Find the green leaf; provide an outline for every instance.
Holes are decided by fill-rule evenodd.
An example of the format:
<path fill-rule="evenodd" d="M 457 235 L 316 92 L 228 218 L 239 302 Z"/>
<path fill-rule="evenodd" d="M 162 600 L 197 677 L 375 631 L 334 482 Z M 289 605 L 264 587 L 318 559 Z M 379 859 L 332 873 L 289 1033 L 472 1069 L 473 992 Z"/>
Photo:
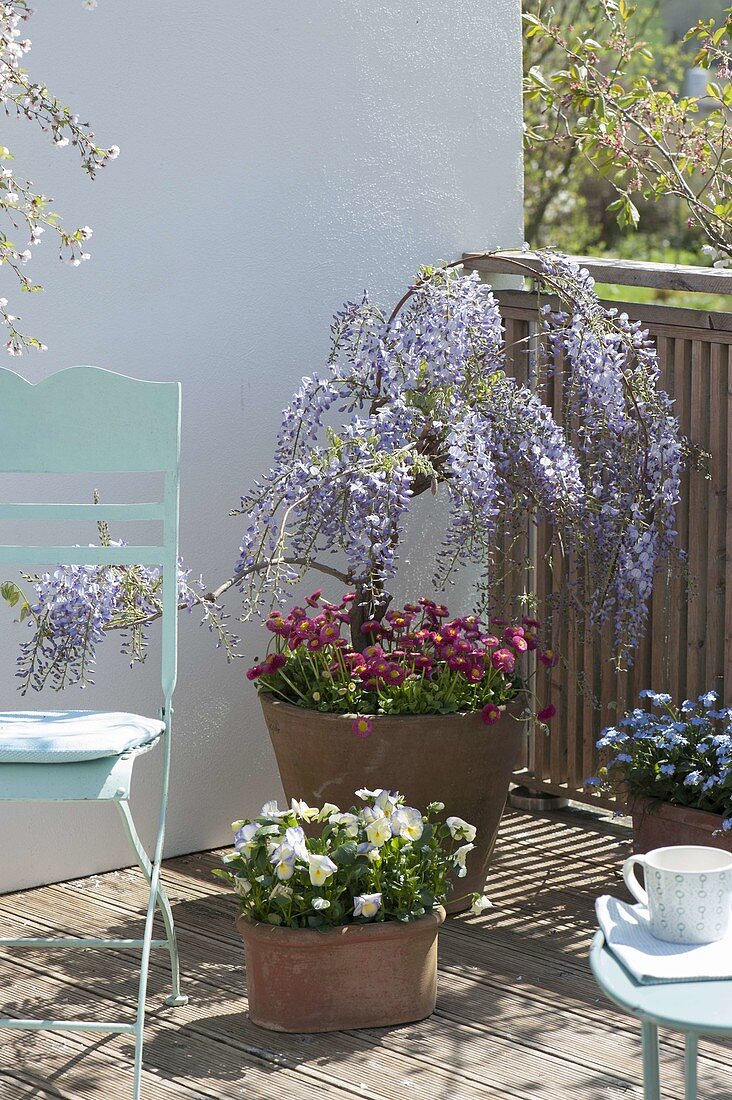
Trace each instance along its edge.
<path fill-rule="evenodd" d="M 332 854 L 333 861 L 339 866 L 349 866 L 355 862 L 357 853 L 357 843 L 352 840 L 339 846 Z"/>
<path fill-rule="evenodd" d="M 15 607 L 21 598 L 22 593 L 18 586 L 12 582 L 3 582 L 0 586 L 0 596 L 8 603 L 11 608 Z"/>

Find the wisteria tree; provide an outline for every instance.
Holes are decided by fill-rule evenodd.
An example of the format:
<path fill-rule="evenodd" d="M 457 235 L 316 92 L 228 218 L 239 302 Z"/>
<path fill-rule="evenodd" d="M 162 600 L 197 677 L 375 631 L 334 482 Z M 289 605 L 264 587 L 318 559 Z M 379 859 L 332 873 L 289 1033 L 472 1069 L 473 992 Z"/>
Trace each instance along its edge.
<path fill-rule="evenodd" d="M 545 254 L 539 282 L 555 303 L 542 305 L 538 386 L 522 385 L 508 373 L 504 328 L 497 299 L 476 273 L 464 274 L 458 262 L 422 272 L 394 309 L 386 313 L 365 296 L 347 304 L 332 322 L 332 351 L 325 371 L 306 377 L 283 414 L 272 466 L 242 499 L 237 512 L 247 524 L 234 574 L 213 592 L 182 590 L 181 606 L 201 605 L 218 637 L 232 654 L 219 602 L 226 592 L 238 588 L 243 596 L 243 619 L 269 611 L 311 570 L 354 588 L 351 628 L 354 648 L 369 644 L 362 624 L 385 616 L 413 501 L 427 492 L 445 501 L 447 518 L 442 543 L 435 548 L 435 588 L 443 590 L 458 569 L 471 565 L 481 591 L 499 565 L 499 531 L 525 532 L 527 523 L 546 523 L 552 542 L 569 563 L 569 582 L 552 611 L 568 610 L 588 628 L 611 623 L 618 652 L 630 650 L 641 635 L 656 568 L 673 548 L 683 449 L 669 398 L 658 388 L 659 369 L 653 345 L 637 323 L 600 305 L 588 273 L 561 256 Z M 7 583 L 3 594 L 22 608 L 35 631 L 23 647 L 19 672 L 24 686 L 86 681 L 96 644 L 115 627 L 128 631 L 127 651 L 133 661 L 144 657 L 144 629 L 159 613 L 158 578 L 106 566 L 29 578 L 36 592 L 30 599 Z M 560 354 L 565 362 L 562 417 L 557 419 L 540 397 L 542 377 Z M 520 273 L 536 275 L 520 256 L 502 255 Z"/>
<path fill-rule="evenodd" d="M 37 125 L 57 147 L 72 146 L 78 153 L 83 170 L 92 178 L 120 153 L 117 146 L 101 148 L 89 123 L 83 121 L 48 90 L 45 84 L 31 79 L 22 64 L 31 48 L 31 42 L 24 34 L 25 24 L 33 13 L 26 0 L 4 0 L 0 4 L 0 102 L 7 116 L 15 115 Z M 0 229 L 0 266 L 11 272 L 22 293 L 35 293 L 43 289 L 27 273 L 33 250 L 48 229 L 57 238 L 61 258 L 74 267 L 89 259 L 88 243 L 93 231 L 87 226 L 71 229 L 63 224 L 50 199 L 14 167 L 12 153 L 8 147 L 0 144 L 0 212 L 5 220 L 6 229 Z M 22 333 L 18 326 L 21 318 L 13 313 L 6 297 L 0 297 L 0 321 L 7 329 L 6 352 L 16 356 L 31 348 L 45 351 L 45 346 L 38 337 Z M 93 10 L 97 0 L 84 0 L 83 7 Z"/>
<path fill-rule="evenodd" d="M 403 532 L 414 499 L 424 493 L 445 494 L 449 517 L 436 558 L 435 585 L 443 589 L 458 568 L 470 564 L 484 577 L 497 569 L 498 529 L 525 529 L 526 519 L 547 524 L 554 544 L 571 561 L 570 582 L 561 599 L 587 626 L 612 622 L 618 650 L 632 649 L 641 634 L 656 568 L 675 543 L 674 510 L 678 499 L 683 448 L 669 399 L 658 387 L 659 370 L 654 347 L 638 324 L 601 307 L 588 274 L 561 256 L 546 254 L 541 284 L 560 299 L 561 309 L 542 306 L 543 370 L 549 370 L 560 352 L 568 364 L 561 427 L 534 388 L 520 384 L 507 373 L 503 325 L 497 300 L 477 274 L 459 274 L 459 264 L 424 270 L 396 307 L 387 315 L 365 296 L 336 315 L 328 371 L 305 378 L 284 414 L 272 468 L 242 500 L 239 512 L 248 519 L 235 578 L 243 592 L 246 617 L 281 599 L 308 568 L 334 573 L 325 556 L 336 552 L 345 564 L 339 579 L 356 587 L 353 641 L 357 646 L 362 620 L 381 619 L 389 603 L 388 585 L 398 568 Z M 519 256 L 513 260 L 517 272 L 531 273 Z"/>

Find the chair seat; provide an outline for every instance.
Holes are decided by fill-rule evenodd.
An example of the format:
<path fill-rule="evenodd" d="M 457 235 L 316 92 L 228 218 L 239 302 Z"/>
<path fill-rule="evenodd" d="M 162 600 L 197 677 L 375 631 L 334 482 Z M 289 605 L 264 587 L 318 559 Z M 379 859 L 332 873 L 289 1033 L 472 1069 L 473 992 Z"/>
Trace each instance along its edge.
<path fill-rule="evenodd" d="M 164 729 L 164 721 L 128 713 L 101 711 L 60 711 L 28 711 L 0 712 L 0 763 L 69 763 L 118 756 L 150 745 L 158 739 Z"/>

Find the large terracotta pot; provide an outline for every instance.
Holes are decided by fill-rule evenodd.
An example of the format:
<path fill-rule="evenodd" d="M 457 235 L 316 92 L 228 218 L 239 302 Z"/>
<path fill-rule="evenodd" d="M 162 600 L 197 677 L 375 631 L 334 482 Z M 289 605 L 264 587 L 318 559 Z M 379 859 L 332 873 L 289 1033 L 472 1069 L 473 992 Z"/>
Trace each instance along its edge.
<path fill-rule="evenodd" d="M 508 714 L 493 726 L 485 724 L 478 713 L 447 715 L 373 717 L 373 730 L 366 739 L 354 736 L 351 717 L 323 713 L 290 705 L 263 693 L 260 698 L 287 799 L 298 798 L 318 806 L 329 800 L 345 810 L 354 803 L 354 792 L 361 788 L 385 788 L 403 793 L 408 804 L 424 809 L 432 801 L 443 801 L 448 815 L 459 816 L 477 827 L 475 847 L 467 859 L 467 877 L 454 880 L 453 898 L 446 906 L 448 912 L 457 912 L 470 906 L 469 894 L 483 890 L 510 781 L 524 736 L 524 725 Z"/>
<path fill-rule="evenodd" d="M 440 907 L 419 920 L 408 922 L 385 921 L 373 924 L 352 924 L 324 930 L 282 928 L 238 918 L 237 927 L 245 942 L 250 1020 L 254 1023 L 270 1030 L 300 1033 L 395 1025 L 424 1019 L 434 1011 L 436 999 L 438 929 L 446 914 Z"/>
<path fill-rule="evenodd" d="M 678 845 L 699 845 L 717 848 L 732 852 L 732 833 L 722 833 L 722 816 L 689 807 L 637 797 L 632 802 L 631 809 L 633 825 L 633 851 L 640 855 L 656 848 Z"/>

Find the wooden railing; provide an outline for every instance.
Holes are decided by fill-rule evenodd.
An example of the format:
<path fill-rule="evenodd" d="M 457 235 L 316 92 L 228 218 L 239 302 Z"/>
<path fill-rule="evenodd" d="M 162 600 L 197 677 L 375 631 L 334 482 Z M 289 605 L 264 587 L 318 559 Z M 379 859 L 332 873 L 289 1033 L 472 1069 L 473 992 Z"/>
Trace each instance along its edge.
<path fill-rule="evenodd" d="M 594 745 L 601 729 L 636 704 L 640 690 L 649 686 L 681 700 L 715 687 L 726 704 L 732 702 L 732 495 L 728 498 L 728 485 L 732 486 L 732 314 L 662 304 L 644 305 L 612 302 L 618 309 L 643 322 L 657 343 L 663 386 L 674 400 L 682 433 L 711 456 L 705 468 L 686 470 L 677 520 L 680 546 L 688 555 L 686 568 L 672 567 L 657 576 L 645 637 L 639 647 L 632 668 L 618 672 L 609 657 L 609 638 L 580 636 L 568 622 L 551 642 L 562 658 L 550 676 L 540 667 L 537 677 L 538 697 L 551 698 L 558 711 L 549 735 L 532 734 L 520 781 L 530 788 L 597 803 L 612 801 L 585 788 L 585 779 L 596 774 L 601 761 Z M 688 292 L 691 301 L 695 293 L 732 295 L 732 271 L 588 258 L 577 258 L 599 282 Z M 537 318 L 537 295 L 529 290 L 499 290 L 512 370 L 519 379 L 530 377 L 530 337 Z M 527 553 L 536 566 L 527 572 L 540 603 L 551 590 L 554 577 L 561 576 L 561 563 L 548 561 L 546 541 L 540 529 Z M 542 393 L 545 401 L 561 415 L 562 363 Z M 490 282 L 495 274 L 516 273 L 510 265 L 494 257 L 472 263 Z M 505 580 L 507 597 L 526 586 L 527 576 L 514 575 Z"/>

